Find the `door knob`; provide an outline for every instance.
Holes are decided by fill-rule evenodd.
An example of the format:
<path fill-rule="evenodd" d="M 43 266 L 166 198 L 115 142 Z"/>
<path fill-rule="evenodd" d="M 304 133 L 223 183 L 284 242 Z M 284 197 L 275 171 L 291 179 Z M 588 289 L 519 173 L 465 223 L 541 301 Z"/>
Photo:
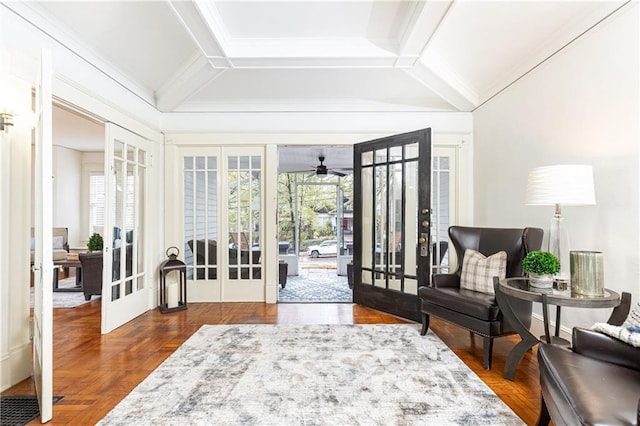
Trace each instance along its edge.
<path fill-rule="evenodd" d="M 423 209 L 422 208 L 421 213 L 425 215 L 430 213 L 430 209 Z"/>
<path fill-rule="evenodd" d="M 419 243 L 421 244 L 425 244 L 427 241 L 428 240 L 424 237 L 420 237 L 422 238 L 419 238 Z"/>
<path fill-rule="evenodd" d="M 429 226 L 429 221 L 425 220 L 424 219 L 421 224 L 423 228 L 428 228 Z"/>

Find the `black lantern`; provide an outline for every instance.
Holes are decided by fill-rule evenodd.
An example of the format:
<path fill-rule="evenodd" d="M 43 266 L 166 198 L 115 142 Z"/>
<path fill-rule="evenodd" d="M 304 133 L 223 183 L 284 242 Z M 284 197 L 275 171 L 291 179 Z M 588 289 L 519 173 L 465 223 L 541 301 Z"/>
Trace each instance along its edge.
<path fill-rule="evenodd" d="M 187 309 L 186 274 L 186 264 L 177 259 L 180 250 L 176 247 L 169 247 L 166 252 L 168 259 L 161 263 L 159 272 L 160 288 L 160 303 L 159 308 L 162 313 L 167 313 Z M 175 249 L 173 253 L 169 252 Z"/>

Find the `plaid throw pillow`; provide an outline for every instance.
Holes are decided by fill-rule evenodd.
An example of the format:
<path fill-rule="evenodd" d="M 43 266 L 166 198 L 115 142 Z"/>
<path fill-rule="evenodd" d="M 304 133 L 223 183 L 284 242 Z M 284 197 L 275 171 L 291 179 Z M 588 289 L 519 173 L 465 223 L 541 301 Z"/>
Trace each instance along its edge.
<path fill-rule="evenodd" d="M 505 278 L 506 274 L 507 253 L 503 251 L 498 252 L 488 257 L 472 249 L 466 249 L 462 267 L 460 285 L 461 288 L 490 294 L 494 294 L 493 277 Z"/>

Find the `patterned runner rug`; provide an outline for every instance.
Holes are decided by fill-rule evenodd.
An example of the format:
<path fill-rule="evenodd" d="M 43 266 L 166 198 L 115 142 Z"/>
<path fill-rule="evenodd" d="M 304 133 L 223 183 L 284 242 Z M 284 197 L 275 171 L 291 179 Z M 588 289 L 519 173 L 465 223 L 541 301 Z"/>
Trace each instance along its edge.
<path fill-rule="evenodd" d="M 444 425 L 450 424 L 523 425 L 522 421 L 436 336 L 430 332 L 424 337 L 419 335 L 419 326 L 412 324 L 387 325 L 205 325 L 190 338 L 110 412 L 99 424 L 104 425 L 210 424 L 225 425 Z"/>

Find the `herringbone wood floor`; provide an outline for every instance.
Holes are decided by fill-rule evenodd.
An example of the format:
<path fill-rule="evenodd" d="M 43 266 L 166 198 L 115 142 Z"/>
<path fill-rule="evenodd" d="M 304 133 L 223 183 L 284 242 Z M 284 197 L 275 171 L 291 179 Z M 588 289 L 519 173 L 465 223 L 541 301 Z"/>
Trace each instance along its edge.
<path fill-rule="evenodd" d="M 100 335 L 100 300 L 72 309 L 54 309 L 54 395 L 64 396 L 63 400 L 54 406 L 53 425 L 81 425 L 94 424 L 104 416 L 138 384 L 203 324 L 267 324 L 338 323 L 342 324 L 399 323 L 403 320 L 353 304 L 288 304 L 270 305 L 259 303 L 191 303 L 187 310 L 164 315 L 157 310 L 150 311 L 107 335 Z M 497 339 L 494 344 L 493 370 L 487 371 L 482 368 L 482 342 L 480 338 L 471 339 L 469 333 L 452 325 L 432 319 L 432 330 L 489 386 L 528 424 L 535 424 L 539 407 L 538 367 L 534 351 L 526 354 L 517 371 L 515 383 L 504 379 L 502 373 L 507 353 L 519 340 L 515 337 Z M 2 395 L 35 394 L 33 383 L 29 378 L 6 391 Z"/>

